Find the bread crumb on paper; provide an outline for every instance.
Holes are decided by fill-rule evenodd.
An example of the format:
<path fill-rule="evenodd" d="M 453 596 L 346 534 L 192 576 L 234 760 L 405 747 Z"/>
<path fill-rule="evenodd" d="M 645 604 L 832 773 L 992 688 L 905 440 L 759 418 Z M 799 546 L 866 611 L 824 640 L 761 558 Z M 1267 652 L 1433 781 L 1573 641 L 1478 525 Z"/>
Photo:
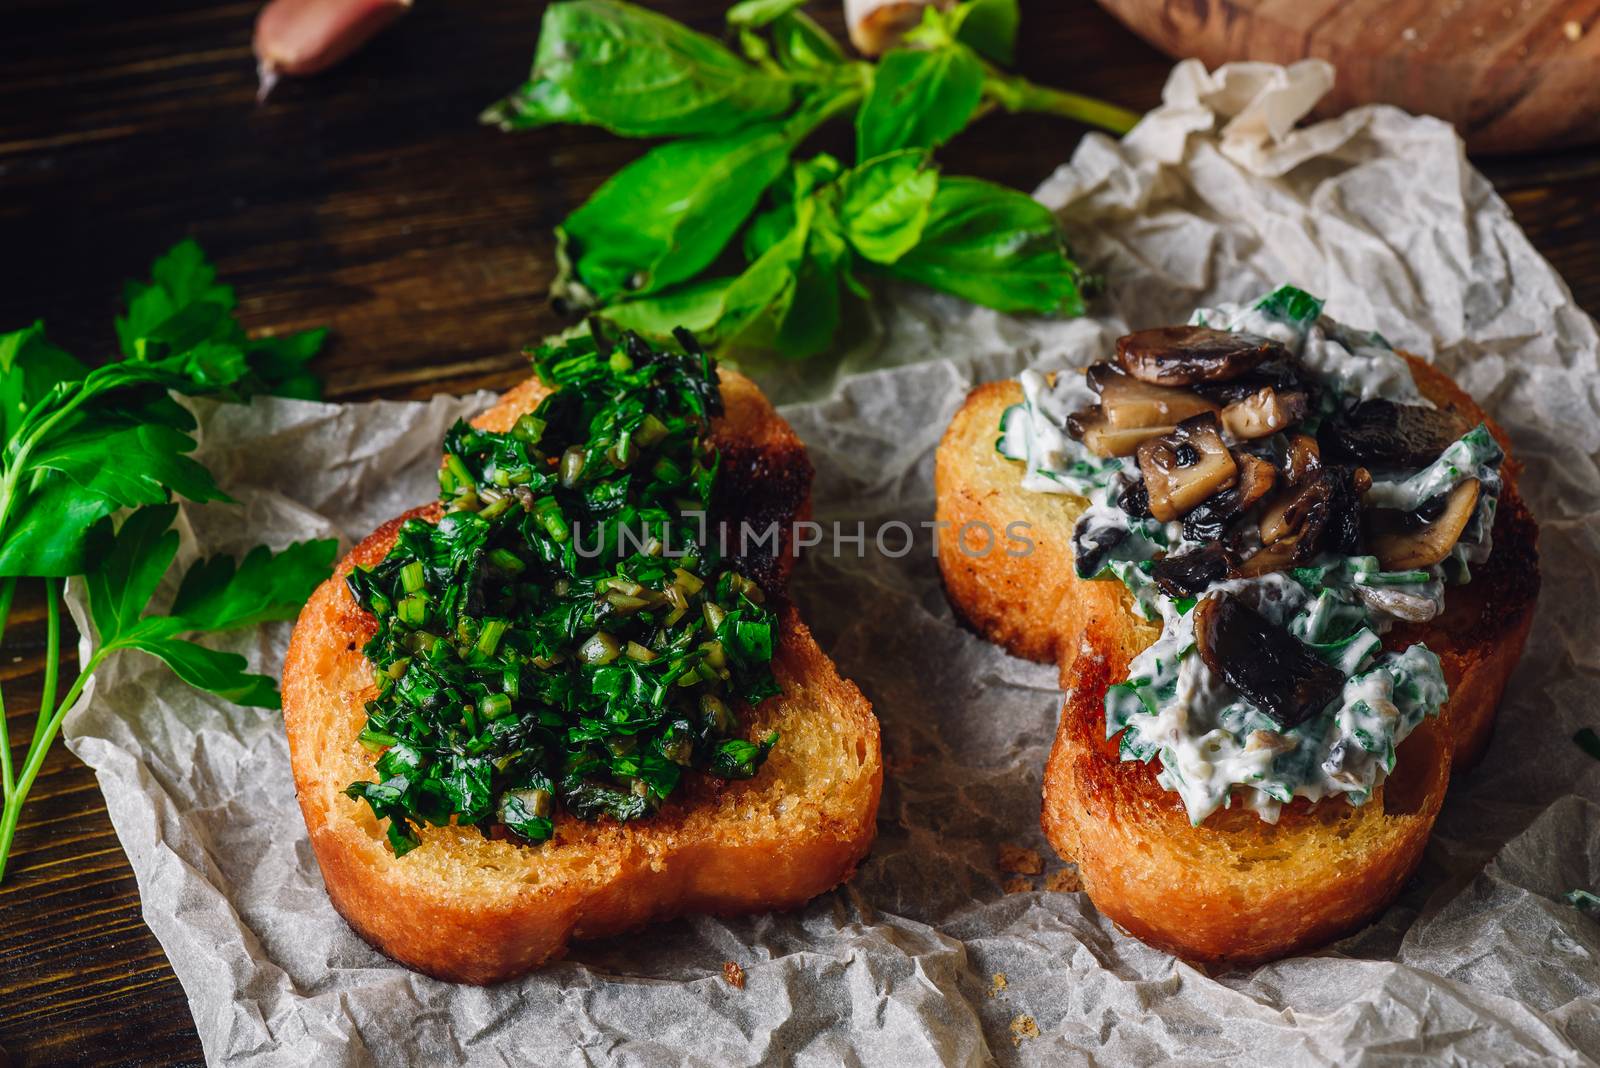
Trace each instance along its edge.
<path fill-rule="evenodd" d="M 1002 888 L 1005 894 L 1027 893 L 1034 889 L 1031 880 L 1023 876 L 1016 876 L 1004 881 Z"/>
<path fill-rule="evenodd" d="M 1023 875 L 1037 875 L 1043 871 L 1043 862 L 1039 853 L 1034 849 L 1007 844 L 1001 844 L 998 853 L 998 867 L 1004 872 Z"/>
<path fill-rule="evenodd" d="M 1039 1037 L 1040 1031 L 1034 1018 L 1030 1015 L 1021 1014 L 1011 1019 L 1010 1028 L 1014 1047 L 1020 1047 L 1022 1040 L 1026 1038 L 1031 1039 Z"/>
<path fill-rule="evenodd" d="M 723 977 L 728 984 L 737 990 L 744 990 L 746 983 L 746 973 L 740 965 L 733 961 L 726 961 L 723 966 Z"/>
<path fill-rule="evenodd" d="M 1044 878 L 1044 889 L 1054 892 L 1073 893 L 1081 891 L 1081 882 L 1078 871 L 1073 868 L 1063 868 L 1050 873 Z"/>
<path fill-rule="evenodd" d="M 1008 981 L 1004 972 L 995 972 L 992 978 L 992 985 L 990 990 L 987 995 L 992 998 L 999 996 L 1005 991 L 1008 985 Z"/>

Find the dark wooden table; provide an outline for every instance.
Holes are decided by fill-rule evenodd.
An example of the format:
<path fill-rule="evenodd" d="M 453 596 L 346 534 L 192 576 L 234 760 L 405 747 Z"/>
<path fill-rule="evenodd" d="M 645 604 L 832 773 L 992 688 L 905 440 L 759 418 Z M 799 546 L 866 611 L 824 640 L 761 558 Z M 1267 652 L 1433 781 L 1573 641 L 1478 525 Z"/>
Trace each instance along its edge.
<path fill-rule="evenodd" d="M 336 338 L 319 364 L 330 398 L 411 397 L 511 384 L 526 373 L 520 345 L 565 325 L 547 306 L 554 224 L 640 147 L 593 131 L 564 127 L 512 137 L 477 126 L 474 116 L 525 75 L 542 4 L 480 0 L 427 3 L 344 67 L 313 81 L 283 85 L 268 107 L 256 108 L 249 42 L 255 2 L 155 0 L 136 5 L 60 0 L 9 0 L 0 95 L 0 330 L 44 318 L 56 340 L 86 358 L 114 350 L 112 319 L 121 280 L 142 274 L 154 254 L 187 234 L 198 237 L 239 292 L 247 326 L 277 330 L 331 324 Z M 181 988 L 142 919 L 133 876 L 114 835 L 92 775 L 59 746 L 36 785 L 0 902 L 0 1044 L 13 1065 L 200 1064 L 201 1051 Z M 1481 161 L 1537 247 L 1562 271 L 1585 309 L 1600 313 L 1600 151 L 1589 149 L 1536 158 Z M 1020 65 L 1026 74 L 1143 110 L 1155 105 L 1170 63 L 1087 2 L 1067 4 L 1026 3 Z M 1068 156 L 1083 130 L 1045 119 L 995 117 L 964 135 L 943 154 L 963 170 L 1029 189 Z M 0 667 L 13 740 L 21 753 L 39 698 L 43 612 L 36 597 L 7 639 Z M 685 0 L 657 5 L 712 32 L 720 25 L 721 3 Z"/>

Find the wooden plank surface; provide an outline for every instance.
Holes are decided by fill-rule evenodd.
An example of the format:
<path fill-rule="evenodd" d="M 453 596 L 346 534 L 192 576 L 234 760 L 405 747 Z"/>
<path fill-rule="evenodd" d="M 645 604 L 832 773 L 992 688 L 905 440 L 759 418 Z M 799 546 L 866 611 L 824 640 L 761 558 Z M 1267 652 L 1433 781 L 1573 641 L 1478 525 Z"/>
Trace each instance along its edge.
<path fill-rule="evenodd" d="M 564 128 L 511 137 L 475 125 L 477 111 L 522 79 L 533 47 L 540 4 L 477 0 L 425 4 L 346 66 L 315 81 L 285 84 L 268 108 L 256 109 L 249 42 L 254 3 L 163 0 L 112 6 L 73 0 L 9 0 L 4 5 L 8 61 L 0 86 L 0 330 L 44 317 L 56 339 L 86 358 L 112 350 L 116 291 L 160 250 L 186 234 L 199 238 L 238 290 L 249 326 L 266 330 L 331 324 L 336 336 L 320 366 L 332 398 L 409 397 L 509 384 L 527 373 L 520 345 L 565 325 L 546 305 L 553 224 L 640 147 L 593 131 Z M 201 1052 L 181 989 L 141 917 L 133 876 L 114 837 L 92 775 L 59 747 L 37 783 L 0 906 L 0 1065 L 180 1065 L 200 1063 Z M 1169 62 L 1091 4 L 1026 3 L 1020 65 L 1027 74 L 1143 110 L 1157 103 Z M 1489 165 L 1515 214 L 1590 312 L 1600 311 L 1600 218 L 1592 209 L 1600 152 L 1579 152 Z M 996 116 L 962 137 L 943 154 L 961 170 L 1029 189 L 1069 155 L 1082 130 L 1053 120 Z M 8 633 L 0 665 L 13 741 L 26 740 L 38 698 L 43 633 L 36 596 L 30 621 Z M 658 6 L 713 31 L 723 5 L 706 0 L 663 0 Z"/>

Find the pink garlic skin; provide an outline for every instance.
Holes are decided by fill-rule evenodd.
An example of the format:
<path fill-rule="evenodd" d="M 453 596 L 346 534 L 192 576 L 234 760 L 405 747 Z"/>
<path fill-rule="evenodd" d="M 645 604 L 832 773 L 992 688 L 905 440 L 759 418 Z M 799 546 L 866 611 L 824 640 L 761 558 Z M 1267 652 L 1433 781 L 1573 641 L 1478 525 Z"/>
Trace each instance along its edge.
<path fill-rule="evenodd" d="M 411 7 L 412 0 L 271 0 L 261 11 L 256 22 L 253 41 L 261 84 L 257 100 L 265 100 L 280 75 L 297 76 L 314 74 L 326 70 L 350 55 Z"/>

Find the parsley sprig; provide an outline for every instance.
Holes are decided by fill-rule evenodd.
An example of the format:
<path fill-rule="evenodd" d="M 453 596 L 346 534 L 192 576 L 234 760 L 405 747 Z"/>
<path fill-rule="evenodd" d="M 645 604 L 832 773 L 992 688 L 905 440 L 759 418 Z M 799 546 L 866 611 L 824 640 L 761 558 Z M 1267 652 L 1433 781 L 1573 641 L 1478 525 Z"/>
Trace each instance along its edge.
<path fill-rule="evenodd" d="M 739 51 L 655 12 L 618 0 L 566 0 L 546 8 L 530 77 L 523 86 L 485 112 L 482 120 L 512 131 L 563 123 L 599 126 L 623 137 L 668 138 L 614 175 L 556 229 L 560 269 L 552 291 L 563 304 L 662 340 L 681 324 L 727 350 L 768 349 L 799 358 L 827 350 L 842 325 L 858 315 L 873 277 L 913 282 L 1009 313 L 1082 315 L 1084 277 L 1069 255 L 1052 212 L 1020 191 L 977 179 L 941 175 L 932 152 L 989 111 L 1046 112 L 1125 133 L 1138 116 L 1100 101 L 1039 85 L 1008 72 L 1020 18 L 1017 0 L 974 0 L 925 7 L 922 23 L 876 63 L 854 59 L 793 0 L 746 0 L 727 11 L 727 25 Z M 854 165 L 827 155 L 795 158 L 812 132 L 842 116 L 854 116 Z"/>
<path fill-rule="evenodd" d="M 707 436 L 721 405 L 714 364 L 686 332 L 678 332 L 682 353 L 654 348 L 632 334 L 613 349 L 590 336 L 543 348 L 535 355 L 539 375 L 556 390 L 505 434 L 458 424 L 447 434 L 440 478 L 444 517 L 436 524 L 410 519 L 382 563 L 349 573 L 350 591 L 379 621 L 365 651 L 379 687 L 360 740 L 379 755 L 376 780 L 353 783 L 346 792 L 388 821 L 388 841 L 399 855 L 419 845 L 421 825 L 454 822 L 539 843 L 552 835 L 558 806 L 579 818 L 640 819 L 672 796 L 689 769 L 727 780 L 754 776 L 777 738 L 741 738 L 735 704 L 757 702 L 779 691 L 769 668 L 777 626 L 759 585 L 734 569 L 705 535 L 719 459 Z"/>
<path fill-rule="evenodd" d="M 183 636 L 291 618 L 332 567 L 334 541 L 300 543 L 274 555 L 259 547 L 238 563 L 225 557 L 197 562 L 187 571 L 168 610 L 152 610 L 178 548 L 173 497 L 199 502 L 230 500 L 204 466 L 193 460 L 195 420 L 176 395 L 242 400 L 262 391 L 312 396 L 317 385 L 303 367 L 326 335 L 321 329 L 274 339 L 250 339 L 235 317 L 235 299 L 194 242 L 185 240 L 155 262 L 150 282 L 129 284 L 127 314 L 116 321 L 122 356 L 93 369 L 50 343 L 40 323 L 0 336 L 0 422 L 7 442 L 0 456 L 0 636 L 9 621 L 19 579 L 42 579 L 46 606 L 46 655 L 40 715 L 25 756 L 16 764 L 0 699 L 0 879 L 27 798 L 66 714 L 98 667 L 122 650 L 139 650 L 162 659 L 185 682 L 244 705 L 277 707 L 274 680 L 247 672 L 244 657 L 212 650 Z M 59 701 L 62 579 L 80 578 L 100 644 Z"/>

